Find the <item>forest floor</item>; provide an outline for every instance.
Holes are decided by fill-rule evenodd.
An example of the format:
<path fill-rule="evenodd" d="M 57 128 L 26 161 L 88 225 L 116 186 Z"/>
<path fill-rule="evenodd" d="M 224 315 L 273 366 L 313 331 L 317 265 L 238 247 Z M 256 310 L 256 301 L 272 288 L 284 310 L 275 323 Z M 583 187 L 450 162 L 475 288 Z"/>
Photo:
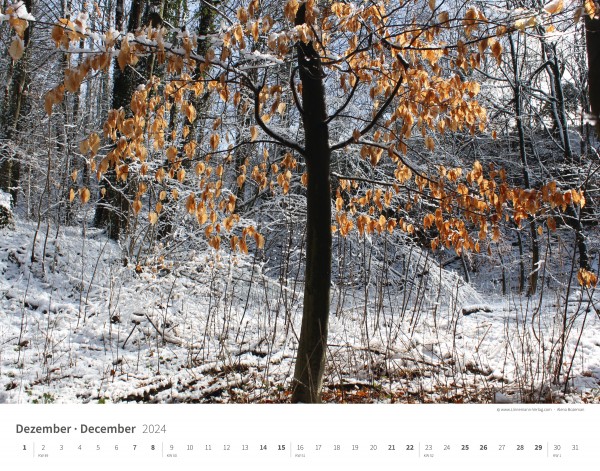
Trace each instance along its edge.
<path fill-rule="evenodd" d="M 301 313 L 301 297 L 288 282 L 267 277 L 250 256 L 193 252 L 165 261 L 150 258 L 140 265 L 123 266 L 122 249 L 95 229 L 42 226 L 36 235 L 36 224 L 17 218 L 13 227 L 0 229 L 0 403 L 71 403 L 136 401 L 153 402 L 288 402 Z M 567 300 L 562 293 L 547 290 L 542 297 L 503 296 L 480 292 L 462 283 L 460 289 L 466 295 L 438 294 L 399 312 L 368 296 L 368 302 L 349 302 L 354 293 L 333 290 L 333 304 L 338 306 L 331 319 L 324 401 L 336 402 L 600 402 L 600 295 L 573 287 Z M 402 291 L 393 287 L 397 303 L 403 305 Z"/>

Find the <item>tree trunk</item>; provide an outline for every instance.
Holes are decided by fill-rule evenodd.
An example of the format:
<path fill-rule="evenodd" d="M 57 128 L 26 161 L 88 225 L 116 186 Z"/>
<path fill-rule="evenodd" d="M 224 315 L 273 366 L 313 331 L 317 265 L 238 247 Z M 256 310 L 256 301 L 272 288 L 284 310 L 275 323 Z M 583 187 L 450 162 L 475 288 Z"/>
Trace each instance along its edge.
<path fill-rule="evenodd" d="M 568 118 L 565 105 L 565 99 L 557 53 L 555 44 L 549 45 L 544 42 L 542 42 L 548 65 L 546 70 L 548 70 L 553 100 L 552 105 L 556 128 L 560 131 L 560 137 L 564 152 L 565 162 L 574 166 L 581 164 L 581 155 L 576 156 L 573 152 L 569 134 L 568 122 Z M 569 226 L 573 228 L 575 232 L 575 241 L 579 256 L 579 267 L 589 269 L 589 258 L 586 239 L 580 213 L 582 209 L 577 210 L 576 205 L 569 205 L 566 211 L 565 220 Z M 571 180 L 570 184 L 575 182 Z"/>
<path fill-rule="evenodd" d="M 593 19 L 586 15 L 586 45 L 588 60 L 588 76 L 589 98 L 592 113 L 596 120 L 596 129 L 599 130 L 600 126 L 599 118 L 600 114 L 600 19 Z M 597 0 L 593 0 L 597 8 L 600 12 L 600 6 Z"/>
<path fill-rule="evenodd" d="M 305 154 L 308 178 L 307 203 L 307 248 L 303 316 L 294 376 L 292 402 L 317 403 L 321 401 L 322 381 L 325 367 L 330 299 L 331 265 L 332 256 L 330 166 L 331 156 L 323 79 L 324 75 L 320 58 L 312 44 L 297 44 L 300 78 L 302 85 L 303 121 L 305 136 Z M 303 3 L 296 17 L 296 24 L 304 24 L 305 8 Z"/>
<path fill-rule="evenodd" d="M 160 28 L 163 23 L 164 5 L 166 0 L 146 0 L 146 3 L 143 15 L 142 23 L 145 27 L 149 25 L 155 28 Z M 136 67 L 140 74 L 149 79 L 154 75 L 154 73 L 156 62 L 156 53 L 152 53 L 148 55 L 141 57 Z"/>
<path fill-rule="evenodd" d="M 521 77 L 519 71 L 517 59 L 517 53 L 512 36 L 513 35 L 509 35 L 509 42 L 513 67 L 514 82 L 513 87 L 515 107 L 515 114 L 519 143 L 519 151 L 525 188 L 532 189 L 528 165 L 523 121 Z M 533 295 L 537 290 L 540 256 L 539 244 L 536 221 L 533 216 L 528 216 L 528 221 L 530 229 L 532 261 L 528 285 L 528 295 Z"/>
<path fill-rule="evenodd" d="M 105 173 L 106 184 L 100 184 L 100 188 L 105 190 L 104 196 L 97 203 L 94 221 L 95 227 L 107 227 L 109 239 L 118 240 L 127 226 L 129 207 L 129 200 L 122 185 L 116 179 L 116 173 L 114 169 L 110 169 Z M 116 109 L 123 108 L 128 111 L 132 95 L 138 83 L 138 74 L 128 65 L 122 72 L 119 67 L 115 65 L 112 108 Z M 127 28 L 128 32 L 133 32 L 141 26 L 141 22 L 144 0 L 133 0 Z M 116 6 L 116 25 L 122 24 L 123 0 L 118 0 Z"/>
<path fill-rule="evenodd" d="M 185 115 L 183 125 L 188 127 L 189 133 L 182 141 L 180 146 L 179 155 L 183 157 L 185 155 L 184 146 L 195 139 L 198 143 L 202 142 L 206 126 L 199 125 L 207 113 L 210 103 L 208 98 L 209 94 L 205 93 L 197 97 L 193 94 L 189 97 L 189 101 L 196 110 L 196 118 L 192 123 Z M 214 33 L 217 22 L 216 11 L 202 2 L 200 9 L 197 29 L 198 41 L 196 52 L 199 56 L 204 56 L 211 45 L 210 34 Z M 165 209 L 159 216 L 159 221 L 157 239 L 161 240 L 170 235 L 175 227 L 174 215 L 176 203 L 167 191 L 167 199 L 163 202 Z M 207 74 L 207 70 L 202 63 L 197 62 L 195 67 L 193 76 L 195 80 L 204 80 Z M 193 163 L 192 159 L 183 158 L 183 168 L 190 169 Z M 169 129 L 175 128 L 175 115 L 176 107 L 172 106 L 171 111 L 172 121 Z M 180 3 L 176 16 L 178 18 L 184 6 Z M 218 6 L 221 0 L 215 0 L 211 3 Z M 169 14 L 168 10 L 165 15 Z"/>
<path fill-rule="evenodd" d="M 20 60 L 13 64 L 14 69 L 4 104 L 2 130 L 3 138 L 10 142 L 20 130 L 21 123 L 20 118 L 27 105 L 27 97 L 30 80 L 29 69 L 29 46 L 33 24 L 30 23 L 24 34 L 23 40 L 24 44 L 24 53 Z M 12 154 L 11 145 L 6 145 L 0 157 L 0 189 L 10 194 L 12 198 L 12 204 L 16 206 L 20 176 L 20 161 Z M 32 12 L 33 0 L 24 0 L 27 11 Z"/>

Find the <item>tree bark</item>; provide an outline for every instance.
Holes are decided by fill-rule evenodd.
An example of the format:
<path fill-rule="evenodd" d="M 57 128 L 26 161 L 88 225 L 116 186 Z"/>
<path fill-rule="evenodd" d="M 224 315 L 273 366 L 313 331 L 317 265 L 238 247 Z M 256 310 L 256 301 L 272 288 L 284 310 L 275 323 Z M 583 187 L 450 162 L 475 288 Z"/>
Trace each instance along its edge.
<path fill-rule="evenodd" d="M 100 188 L 105 190 L 104 196 L 97 202 L 94 223 L 95 227 L 107 227 L 109 236 L 112 240 L 118 240 L 127 225 L 130 202 L 125 193 L 125 188 L 117 182 L 115 170 L 111 169 L 104 175 L 107 184 L 100 184 Z M 138 75 L 129 65 L 122 71 L 116 64 L 114 75 L 112 109 L 124 108 L 128 110 L 133 92 L 138 84 Z M 145 0 L 133 0 L 129 16 L 127 30 L 132 33 L 141 26 L 141 20 Z M 117 0 L 116 9 L 116 16 L 117 26 L 122 22 L 123 0 Z"/>
<path fill-rule="evenodd" d="M 208 125 L 202 125 L 202 120 L 206 115 L 210 104 L 208 92 L 197 97 L 192 93 L 188 101 L 195 107 L 197 118 L 192 122 L 185 116 L 183 120 L 183 125 L 188 127 L 189 131 L 187 137 L 183 138 L 180 145 L 179 154 L 183 158 L 182 165 L 186 170 L 192 168 L 193 159 L 184 158 L 184 147 L 193 140 L 199 143 L 203 141 L 203 136 Z M 196 52 L 197 56 L 204 56 L 210 47 L 211 43 L 210 35 L 215 32 L 218 23 L 216 11 L 208 5 L 201 3 L 197 28 L 198 41 Z M 172 234 L 175 224 L 173 220 L 176 203 L 167 191 L 167 199 L 163 202 L 166 209 L 159 216 L 157 239 L 161 240 Z M 207 76 L 207 68 L 203 63 L 197 62 L 193 74 L 194 79 L 200 81 L 205 80 Z M 170 131 L 178 125 L 175 120 L 176 114 L 176 106 L 172 106 L 171 110 Z M 180 3 L 178 12 L 173 11 L 174 17 L 178 18 L 184 5 Z M 214 0 L 211 4 L 218 6 L 221 0 Z M 169 10 L 165 10 L 165 19 L 168 19 Z M 173 3 L 169 7 L 174 8 Z"/>
<path fill-rule="evenodd" d="M 24 53 L 20 60 L 13 64 L 14 68 L 5 101 L 3 113 L 2 134 L 7 141 L 12 141 L 21 128 L 20 118 L 27 105 L 28 90 L 30 82 L 29 65 L 29 45 L 33 26 L 31 22 L 23 35 Z M 0 189 L 10 194 L 12 198 L 12 204 L 16 205 L 18 195 L 21 165 L 19 160 L 14 156 L 10 145 L 5 147 L 0 158 Z M 32 12 L 33 0 L 24 0 L 27 11 Z"/>
<path fill-rule="evenodd" d="M 568 127 L 568 118 L 565 106 L 565 101 L 558 60 L 556 52 L 556 45 L 552 45 L 552 57 L 550 66 L 554 83 L 554 89 L 556 93 L 557 109 L 557 115 L 560 121 L 561 134 L 565 160 L 572 165 L 581 165 L 581 156 L 575 157 L 571 145 Z M 575 230 L 575 241 L 579 256 L 579 264 L 580 268 L 589 269 L 589 259 L 586 239 L 581 219 L 580 213 L 582 209 L 577 210 L 576 205 L 570 205 L 567 209 L 565 221 Z M 595 65 L 600 66 L 600 64 Z"/>
<path fill-rule="evenodd" d="M 532 188 L 528 164 L 523 121 L 522 98 L 522 89 L 521 78 L 518 67 L 517 54 L 512 36 L 513 35 L 509 35 L 509 42 L 513 67 L 513 71 L 514 81 L 513 88 L 515 107 L 515 114 L 519 143 L 519 151 L 525 188 L 529 189 Z M 532 260 L 531 271 L 528 278 L 528 295 L 533 295 L 537 290 L 540 256 L 539 244 L 536 221 L 533 216 L 528 216 L 528 220 L 530 231 Z"/>
<path fill-rule="evenodd" d="M 552 112 L 556 127 L 559 132 L 564 154 L 565 162 L 574 166 L 581 164 L 581 155 L 575 155 L 573 151 L 569 135 L 568 120 L 565 103 L 565 98 L 557 52 L 555 43 L 551 45 L 542 40 L 542 44 L 550 82 L 550 86 L 553 99 L 552 104 Z M 586 239 L 580 213 L 582 209 L 577 210 L 576 205 L 569 205 L 566 210 L 565 219 L 567 223 L 575 232 L 575 242 L 579 255 L 579 268 L 589 269 L 589 257 Z"/>
<path fill-rule="evenodd" d="M 331 264 L 332 255 L 330 170 L 331 154 L 323 79 L 324 75 L 320 57 L 311 43 L 305 44 L 300 42 L 297 46 L 300 78 L 302 84 L 303 124 L 305 135 L 305 154 L 308 178 L 307 203 L 307 248 L 303 315 L 294 376 L 292 402 L 316 403 L 321 402 L 322 381 L 325 367 L 330 300 Z M 305 23 L 305 8 L 303 3 L 296 16 L 296 25 Z"/>
<path fill-rule="evenodd" d="M 585 23 L 586 29 L 586 45 L 588 60 L 588 78 L 589 96 L 591 111 L 596 120 L 596 129 L 600 130 L 600 40 L 600 19 L 591 18 L 586 15 Z M 599 13 L 600 13 L 600 6 L 597 0 L 593 0 Z"/>

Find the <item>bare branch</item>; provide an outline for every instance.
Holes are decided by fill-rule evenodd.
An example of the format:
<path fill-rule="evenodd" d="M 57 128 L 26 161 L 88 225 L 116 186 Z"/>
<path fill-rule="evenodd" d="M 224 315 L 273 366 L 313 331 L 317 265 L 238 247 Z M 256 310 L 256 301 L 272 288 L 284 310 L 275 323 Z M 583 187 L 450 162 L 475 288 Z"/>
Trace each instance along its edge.
<path fill-rule="evenodd" d="M 254 94 L 254 116 L 257 123 L 262 130 L 270 137 L 282 145 L 291 148 L 303 156 L 305 153 L 304 149 L 296 143 L 291 141 L 277 133 L 266 125 L 266 124 L 262 119 L 260 115 L 260 93 L 262 89 L 262 86 L 258 87 L 248 84 Z"/>
<path fill-rule="evenodd" d="M 299 69 L 296 65 L 293 69 L 290 76 L 290 87 L 295 104 L 297 108 L 301 114 L 304 114 L 303 108 L 300 102 L 294 82 L 294 78 L 295 74 Z"/>
<path fill-rule="evenodd" d="M 344 104 L 329 117 L 327 119 L 325 122 L 328 123 L 332 121 L 334 119 L 339 116 L 348 105 L 351 101 L 360 83 L 360 82 L 357 77 L 357 79 L 347 99 Z"/>
<path fill-rule="evenodd" d="M 403 82 L 403 75 L 401 74 L 393 90 L 389 96 L 368 125 L 360 131 L 360 136 L 367 134 L 377 123 L 381 117 L 386 111 L 396 96 Z M 343 148 L 351 144 L 356 140 L 353 136 L 345 140 L 332 146 L 330 150 L 334 151 Z M 406 70 L 409 66 L 408 62 L 398 53 L 398 59 L 402 64 Z"/>

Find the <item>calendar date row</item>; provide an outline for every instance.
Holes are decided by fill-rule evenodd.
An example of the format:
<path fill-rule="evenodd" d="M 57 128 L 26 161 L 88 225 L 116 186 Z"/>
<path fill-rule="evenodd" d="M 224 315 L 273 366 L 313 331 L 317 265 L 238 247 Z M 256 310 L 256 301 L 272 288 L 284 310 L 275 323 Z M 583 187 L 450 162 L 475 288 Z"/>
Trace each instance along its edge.
<path fill-rule="evenodd" d="M 221 453 L 234 452 L 284 453 L 327 452 L 391 452 L 408 453 L 424 455 L 442 452 L 542 452 L 555 453 L 580 451 L 580 444 L 502 443 L 491 444 L 463 443 L 454 444 L 408 443 L 348 443 L 344 444 L 338 443 L 257 443 L 253 444 L 245 443 L 232 444 L 228 443 L 187 443 L 177 444 L 160 442 L 162 443 L 118 443 L 110 444 L 106 443 L 64 444 L 57 443 L 21 444 L 21 451 L 38 453 L 61 452 L 69 451 L 74 452 L 92 451 L 101 452 L 156 452 L 161 454 L 176 452 L 188 452 Z"/>

